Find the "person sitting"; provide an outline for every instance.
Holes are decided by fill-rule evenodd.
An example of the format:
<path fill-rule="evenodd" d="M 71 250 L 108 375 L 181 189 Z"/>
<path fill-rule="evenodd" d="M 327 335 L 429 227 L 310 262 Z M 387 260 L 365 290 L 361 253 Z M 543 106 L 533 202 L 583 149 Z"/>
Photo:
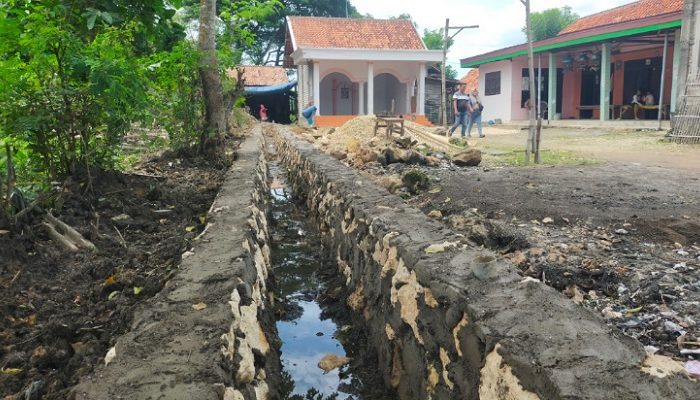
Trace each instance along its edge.
<path fill-rule="evenodd" d="M 542 100 L 540 102 L 540 110 L 536 110 L 541 114 L 537 116 L 539 117 L 540 116 L 544 119 L 546 119 L 548 115 L 548 104 L 546 101 Z M 528 110 L 528 113 L 531 109 L 531 102 L 529 97 L 524 103 L 522 107 Z"/>
<path fill-rule="evenodd" d="M 622 119 L 623 115 L 629 111 L 630 109 L 634 110 L 634 117 L 637 121 L 639 119 L 638 112 L 639 109 L 638 106 L 642 105 L 642 90 L 637 90 L 633 96 L 631 101 L 629 105 L 623 105 L 621 108 L 620 115 L 618 120 Z"/>
<path fill-rule="evenodd" d="M 649 106 L 653 106 L 655 103 L 655 99 L 653 95 L 650 91 L 647 91 L 647 93 L 644 98 L 644 105 Z"/>
<path fill-rule="evenodd" d="M 658 110 L 659 106 L 655 104 L 655 98 L 651 91 L 647 91 L 645 96 L 641 99 L 641 103 L 634 104 L 634 109 L 635 119 L 639 120 L 639 110 Z M 637 92 L 640 93 L 642 92 Z M 645 116 L 646 118 L 646 113 Z"/>

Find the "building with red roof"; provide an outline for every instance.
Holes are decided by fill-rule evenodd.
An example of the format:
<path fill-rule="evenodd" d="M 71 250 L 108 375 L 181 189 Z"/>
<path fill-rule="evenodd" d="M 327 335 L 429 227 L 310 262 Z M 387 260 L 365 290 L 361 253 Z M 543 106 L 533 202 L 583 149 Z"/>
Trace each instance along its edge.
<path fill-rule="evenodd" d="M 287 20 L 287 29 L 285 51 L 285 67 L 297 69 L 299 110 L 303 110 L 312 101 L 317 108 L 316 124 L 321 125 L 338 125 L 357 115 L 389 114 L 396 115 L 415 115 L 418 121 L 425 120 L 425 83 L 427 67 L 442 60 L 442 52 L 427 49 L 413 23 L 407 20 L 387 20 L 289 16 Z"/>
<path fill-rule="evenodd" d="M 476 68 L 469 71 L 465 76 L 460 79 L 460 82 L 466 83 L 466 87 L 467 91 L 471 93 L 473 91 L 479 89 L 479 70 L 480 69 Z"/>
<path fill-rule="evenodd" d="M 551 121 L 559 119 L 594 119 L 602 121 L 637 118 L 657 119 L 660 110 L 662 119 L 667 119 L 670 113 L 675 111 L 675 102 L 678 85 L 675 72 L 679 67 L 679 53 L 675 46 L 680 42 L 684 5 L 683 0 L 641 0 L 578 19 L 562 30 L 556 37 L 534 42 L 536 93 L 543 107 L 543 115 Z M 463 59 L 460 64 L 464 68 L 478 68 L 485 118 L 507 121 L 527 120 L 530 95 L 527 59 L 527 44 L 522 44 Z M 631 102 L 638 90 L 651 94 L 648 109 L 635 112 Z"/>
<path fill-rule="evenodd" d="M 286 71 L 283 67 L 273 66 L 244 65 L 228 71 L 228 75 L 237 80 L 239 71 L 244 85 L 248 87 L 253 87 L 270 86 L 286 84 L 289 82 L 288 76 Z"/>

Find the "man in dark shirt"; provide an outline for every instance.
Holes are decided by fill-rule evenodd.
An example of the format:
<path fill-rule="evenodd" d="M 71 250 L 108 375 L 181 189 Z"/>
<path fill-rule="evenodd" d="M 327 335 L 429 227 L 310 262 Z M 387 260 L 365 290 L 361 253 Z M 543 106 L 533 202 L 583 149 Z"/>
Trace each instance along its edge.
<path fill-rule="evenodd" d="M 466 83 L 460 82 L 458 91 L 453 96 L 453 109 L 455 117 L 455 121 L 449 132 L 449 136 L 451 136 L 459 125 L 462 125 L 461 132 L 461 137 L 464 138 L 466 133 L 469 115 L 470 96 L 466 89 Z"/>

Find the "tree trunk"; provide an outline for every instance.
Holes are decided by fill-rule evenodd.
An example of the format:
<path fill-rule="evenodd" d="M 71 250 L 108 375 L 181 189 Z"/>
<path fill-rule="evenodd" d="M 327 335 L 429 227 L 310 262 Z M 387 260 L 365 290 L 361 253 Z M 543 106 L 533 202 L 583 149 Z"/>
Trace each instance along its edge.
<path fill-rule="evenodd" d="M 529 117 L 529 129 L 528 140 L 526 146 L 526 161 L 529 162 L 531 151 L 533 154 L 536 150 L 536 122 L 535 124 L 537 106 L 536 101 L 534 65 L 534 57 L 530 9 L 530 0 L 521 0 L 526 9 L 526 26 L 528 46 L 529 87 L 530 95 L 529 104 L 530 102 Z"/>
<path fill-rule="evenodd" d="M 199 27 L 199 48 L 203 56 L 202 65 L 200 69 L 205 107 L 205 130 L 207 134 L 203 138 L 202 148 L 217 151 L 221 148 L 226 130 L 226 111 L 224 105 L 223 90 L 218 69 L 216 46 L 216 0 L 201 0 Z"/>

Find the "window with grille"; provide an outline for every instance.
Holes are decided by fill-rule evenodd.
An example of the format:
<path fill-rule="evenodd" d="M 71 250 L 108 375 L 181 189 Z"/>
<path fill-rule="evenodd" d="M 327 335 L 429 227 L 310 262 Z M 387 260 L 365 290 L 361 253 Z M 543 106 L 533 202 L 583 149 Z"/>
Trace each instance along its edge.
<path fill-rule="evenodd" d="M 484 94 L 485 96 L 498 95 L 501 93 L 501 71 L 497 71 L 495 72 L 487 73 L 485 76 L 485 83 Z"/>

